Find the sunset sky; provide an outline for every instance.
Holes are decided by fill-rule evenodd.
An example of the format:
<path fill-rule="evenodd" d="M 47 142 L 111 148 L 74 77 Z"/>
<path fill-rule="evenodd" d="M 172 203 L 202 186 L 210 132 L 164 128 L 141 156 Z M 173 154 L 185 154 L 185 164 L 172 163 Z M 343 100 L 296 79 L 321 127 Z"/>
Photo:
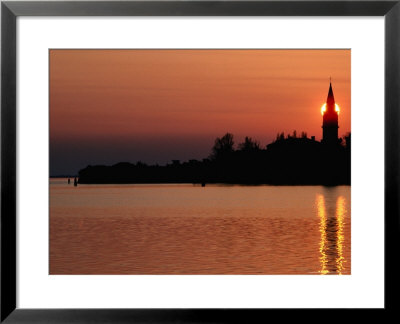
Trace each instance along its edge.
<path fill-rule="evenodd" d="M 73 175 L 88 165 L 103 164 L 110 165 L 121 161 L 165 164 L 174 159 L 185 160 L 206 158 L 210 154 L 215 138 L 223 136 L 227 132 L 234 133 L 235 144 L 241 143 L 246 135 L 259 141 L 262 147 L 274 140 L 278 132 L 292 133 L 295 129 L 299 135 L 303 130 L 320 141 L 322 134 L 322 118 L 320 110 L 327 97 L 330 77 L 336 102 L 341 108 L 339 119 L 339 137 L 350 131 L 351 96 L 351 50 L 50 50 L 50 175 Z"/>

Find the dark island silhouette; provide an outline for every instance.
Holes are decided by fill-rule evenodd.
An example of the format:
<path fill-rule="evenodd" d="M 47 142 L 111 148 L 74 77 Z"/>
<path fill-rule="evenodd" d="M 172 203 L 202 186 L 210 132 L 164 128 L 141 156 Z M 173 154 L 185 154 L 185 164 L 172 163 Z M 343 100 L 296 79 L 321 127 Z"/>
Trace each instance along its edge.
<path fill-rule="evenodd" d="M 134 163 L 123 162 L 110 166 L 89 166 L 79 171 L 78 183 L 85 184 L 120 184 L 143 183 L 191 183 L 204 185 L 217 183 L 234 184 L 312 185 L 350 185 L 351 157 L 351 138 L 350 133 L 342 138 L 338 138 L 338 124 L 339 108 L 335 103 L 331 82 L 330 84 L 327 100 L 321 111 L 323 118 L 323 137 L 321 142 L 316 141 L 314 136 L 308 137 L 304 131 L 299 137 L 296 131 L 286 136 L 283 132 L 277 135 L 276 140 L 261 149 L 259 142 L 248 137 L 235 149 L 234 137 L 230 132 L 216 139 L 210 156 L 202 160 L 192 160 L 182 163 L 178 160 L 172 160 L 172 163 L 164 166 L 154 165 L 148 165 L 141 162 Z"/>
<path fill-rule="evenodd" d="M 264 149 L 260 148 L 260 144 L 247 136 L 244 142 L 239 144 L 238 148 L 234 150 L 234 137 L 229 132 L 222 137 L 216 139 L 210 157 L 202 160 L 192 160 L 182 163 L 178 160 L 174 160 L 165 166 L 149 165 L 139 162 L 135 163 L 123 162 L 110 166 L 99 165 L 95 166 L 89 166 L 79 171 L 79 184 L 118 184 L 141 183 L 179 183 L 210 184 L 215 183 L 238 184 L 314 185 L 350 185 L 350 133 L 334 145 L 316 141 L 314 137 L 310 138 L 304 133 L 299 137 L 294 133 L 285 137 L 284 133 L 278 134 L 276 140 Z"/>

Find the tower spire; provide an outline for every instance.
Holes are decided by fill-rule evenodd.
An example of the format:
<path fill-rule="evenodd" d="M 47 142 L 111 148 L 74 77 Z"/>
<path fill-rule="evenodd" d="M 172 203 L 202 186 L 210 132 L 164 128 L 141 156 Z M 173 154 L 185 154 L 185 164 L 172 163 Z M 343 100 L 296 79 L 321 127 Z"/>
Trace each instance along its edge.
<path fill-rule="evenodd" d="M 338 144 L 338 112 L 335 108 L 335 101 L 332 88 L 331 77 L 330 78 L 330 84 L 326 104 L 326 109 L 323 114 L 323 137 L 322 142 L 328 144 Z"/>
<path fill-rule="evenodd" d="M 326 104 L 327 102 L 328 107 L 330 106 L 334 108 L 334 105 L 335 101 L 332 88 L 331 79 L 330 77 L 330 84 L 327 100 Z"/>

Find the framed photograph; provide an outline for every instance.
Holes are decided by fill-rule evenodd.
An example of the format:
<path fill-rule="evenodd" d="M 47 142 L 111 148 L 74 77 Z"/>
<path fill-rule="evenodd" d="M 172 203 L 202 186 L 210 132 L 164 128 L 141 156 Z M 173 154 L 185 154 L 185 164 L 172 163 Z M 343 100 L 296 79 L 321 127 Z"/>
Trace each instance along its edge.
<path fill-rule="evenodd" d="M 399 243 L 398 177 L 399 123 L 399 27 L 400 4 L 396 1 L 128 1 L 124 2 L 4 1 L 1 7 L 2 42 L 1 117 L 2 190 L 1 207 L 1 322 L 227 322 L 267 315 L 273 309 L 368 309 L 393 310 L 396 304 L 392 297 L 398 286 L 393 258 Z"/>

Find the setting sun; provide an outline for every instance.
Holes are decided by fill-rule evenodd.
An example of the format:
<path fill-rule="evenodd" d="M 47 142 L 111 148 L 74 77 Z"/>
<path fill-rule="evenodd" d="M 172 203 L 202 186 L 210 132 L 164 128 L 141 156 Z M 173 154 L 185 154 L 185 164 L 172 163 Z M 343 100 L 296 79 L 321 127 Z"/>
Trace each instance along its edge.
<path fill-rule="evenodd" d="M 321 110 L 321 115 L 325 115 L 324 114 L 326 111 L 326 103 L 322 105 Z M 340 109 L 339 105 L 335 104 L 335 110 L 339 116 L 340 110 Z"/>

